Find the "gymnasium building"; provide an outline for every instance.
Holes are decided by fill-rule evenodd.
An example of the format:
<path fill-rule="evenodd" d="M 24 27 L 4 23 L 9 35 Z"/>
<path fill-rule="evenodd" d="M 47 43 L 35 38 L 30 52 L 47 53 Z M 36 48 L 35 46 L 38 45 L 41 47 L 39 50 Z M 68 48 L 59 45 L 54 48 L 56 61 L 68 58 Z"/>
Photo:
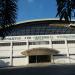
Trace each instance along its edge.
<path fill-rule="evenodd" d="M 71 64 L 75 63 L 75 31 L 74 24 L 75 22 L 73 21 L 69 22 L 71 23 L 67 23 L 63 20 L 64 21 L 58 21 L 60 20 L 53 18 L 55 19 L 42 19 L 30 20 L 17 23 L 12 26 L 8 27 L 7 28 L 7 32 L 9 28 L 10 30 L 10 31 L 6 36 L 4 40 L 3 39 L 2 41 L 0 37 L 0 67 L 5 66 L 19 66 L 31 64 L 38 63 L 42 63 L 59 64 Z"/>

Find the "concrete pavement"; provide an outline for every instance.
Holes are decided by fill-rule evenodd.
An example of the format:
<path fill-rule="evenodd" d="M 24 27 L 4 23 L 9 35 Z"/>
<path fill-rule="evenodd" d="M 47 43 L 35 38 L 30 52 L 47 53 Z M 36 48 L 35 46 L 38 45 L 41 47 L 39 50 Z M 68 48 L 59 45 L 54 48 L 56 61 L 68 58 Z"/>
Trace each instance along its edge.
<path fill-rule="evenodd" d="M 49 65 L 51 64 L 29 64 L 31 65 L 17 67 L 13 67 L 1 68 L 0 71 L 0 75 L 75 75 L 75 64 L 61 64 L 63 65 L 59 64 L 61 65 L 57 64 L 58 65 L 54 64 Z"/>

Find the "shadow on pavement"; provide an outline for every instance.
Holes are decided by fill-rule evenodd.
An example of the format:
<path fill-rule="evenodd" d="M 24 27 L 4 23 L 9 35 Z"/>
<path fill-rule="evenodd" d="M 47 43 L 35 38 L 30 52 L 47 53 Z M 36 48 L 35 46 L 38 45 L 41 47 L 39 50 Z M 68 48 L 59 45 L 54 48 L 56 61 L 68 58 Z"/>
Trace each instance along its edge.
<path fill-rule="evenodd" d="M 44 66 L 38 67 L 24 67 L 14 68 L 0 69 L 0 75 L 8 75 L 6 74 L 11 75 L 75 75 L 75 65 L 48 65 L 50 66 L 46 66 L 42 67 Z"/>

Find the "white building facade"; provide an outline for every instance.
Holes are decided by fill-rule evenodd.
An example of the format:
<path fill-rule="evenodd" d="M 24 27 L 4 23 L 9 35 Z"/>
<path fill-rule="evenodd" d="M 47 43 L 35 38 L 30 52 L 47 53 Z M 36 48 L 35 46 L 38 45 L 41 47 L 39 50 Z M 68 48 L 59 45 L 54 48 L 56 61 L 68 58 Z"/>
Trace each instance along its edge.
<path fill-rule="evenodd" d="M 70 63 L 75 63 L 75 34 L 61 34 L 59 35 L 44 35 L 28 36 L 14 36 L 6 37 L 5 40 L 1 40 L 0 43 L 0 61 L 1 61 L 0 65 L 2 66 L 7 65 L 14 66 L 18 66 L 30 64 L 29 60 L 29 56 L 25 56 L 20 53 L 24 51 L 26 50 L 30 50 L 29 49 L 42 47 L 45 48 L 52 48 L 58 51 L 59 53 L 55 55 L 53 55 L 52 59 L 51 57 L 51 62 L 48 63 L 52 63 L 57 64 L 59 63 L 64 64 L 68 63 L 72 64 Z"/>
<path fill-rule="evenodd" d="M 75 29 L 73 28 L 68 28 L 69 24 L 67 24 L 63 21 L 64 22 L 60 22 L 60 21 L 56 19 L 57 20 L 53 19 L 45 19 L 41 20 L 36 20 L 24 22 L 20 23 L 15 26 L 12 27 L 14 28 L 9 28 L 11 31 L 12 32 L 7 34 L 4 40 L 0 40 L 0 67 L 9 66 L 18 66 L 27 65 L 33 63 L 44 63 L 61 64 L 71 64 L 75 63 Z M 34 48 L 47 48 L 54 49 L 59 52 L 56 54 L 48 55 L 41 57 L 42 56 L 37 56 L 37 60 L 35 56 L 27 56 L 21 54 L 23 53 L 21 52 L 26 51 Z M 37 61 L 39 60 L 39 61 L 39 62 L 35 62 Z M 40 62 L 41 60 L 43 61 L 41 62 Z M 45 60 L 46 59 L 48 60 Z"/>

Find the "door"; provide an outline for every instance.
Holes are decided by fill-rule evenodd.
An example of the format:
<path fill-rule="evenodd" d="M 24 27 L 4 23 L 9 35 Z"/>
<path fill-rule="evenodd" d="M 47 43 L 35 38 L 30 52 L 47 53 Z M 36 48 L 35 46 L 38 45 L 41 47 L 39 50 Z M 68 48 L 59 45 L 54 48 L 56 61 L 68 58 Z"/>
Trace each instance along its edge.
<path fill-rule="evenodd" d="M 51 56 L 47 55 L 38 55 L 36 56 L 29 56 L 29 63 L 40 63 L 51 62 Z"/>

